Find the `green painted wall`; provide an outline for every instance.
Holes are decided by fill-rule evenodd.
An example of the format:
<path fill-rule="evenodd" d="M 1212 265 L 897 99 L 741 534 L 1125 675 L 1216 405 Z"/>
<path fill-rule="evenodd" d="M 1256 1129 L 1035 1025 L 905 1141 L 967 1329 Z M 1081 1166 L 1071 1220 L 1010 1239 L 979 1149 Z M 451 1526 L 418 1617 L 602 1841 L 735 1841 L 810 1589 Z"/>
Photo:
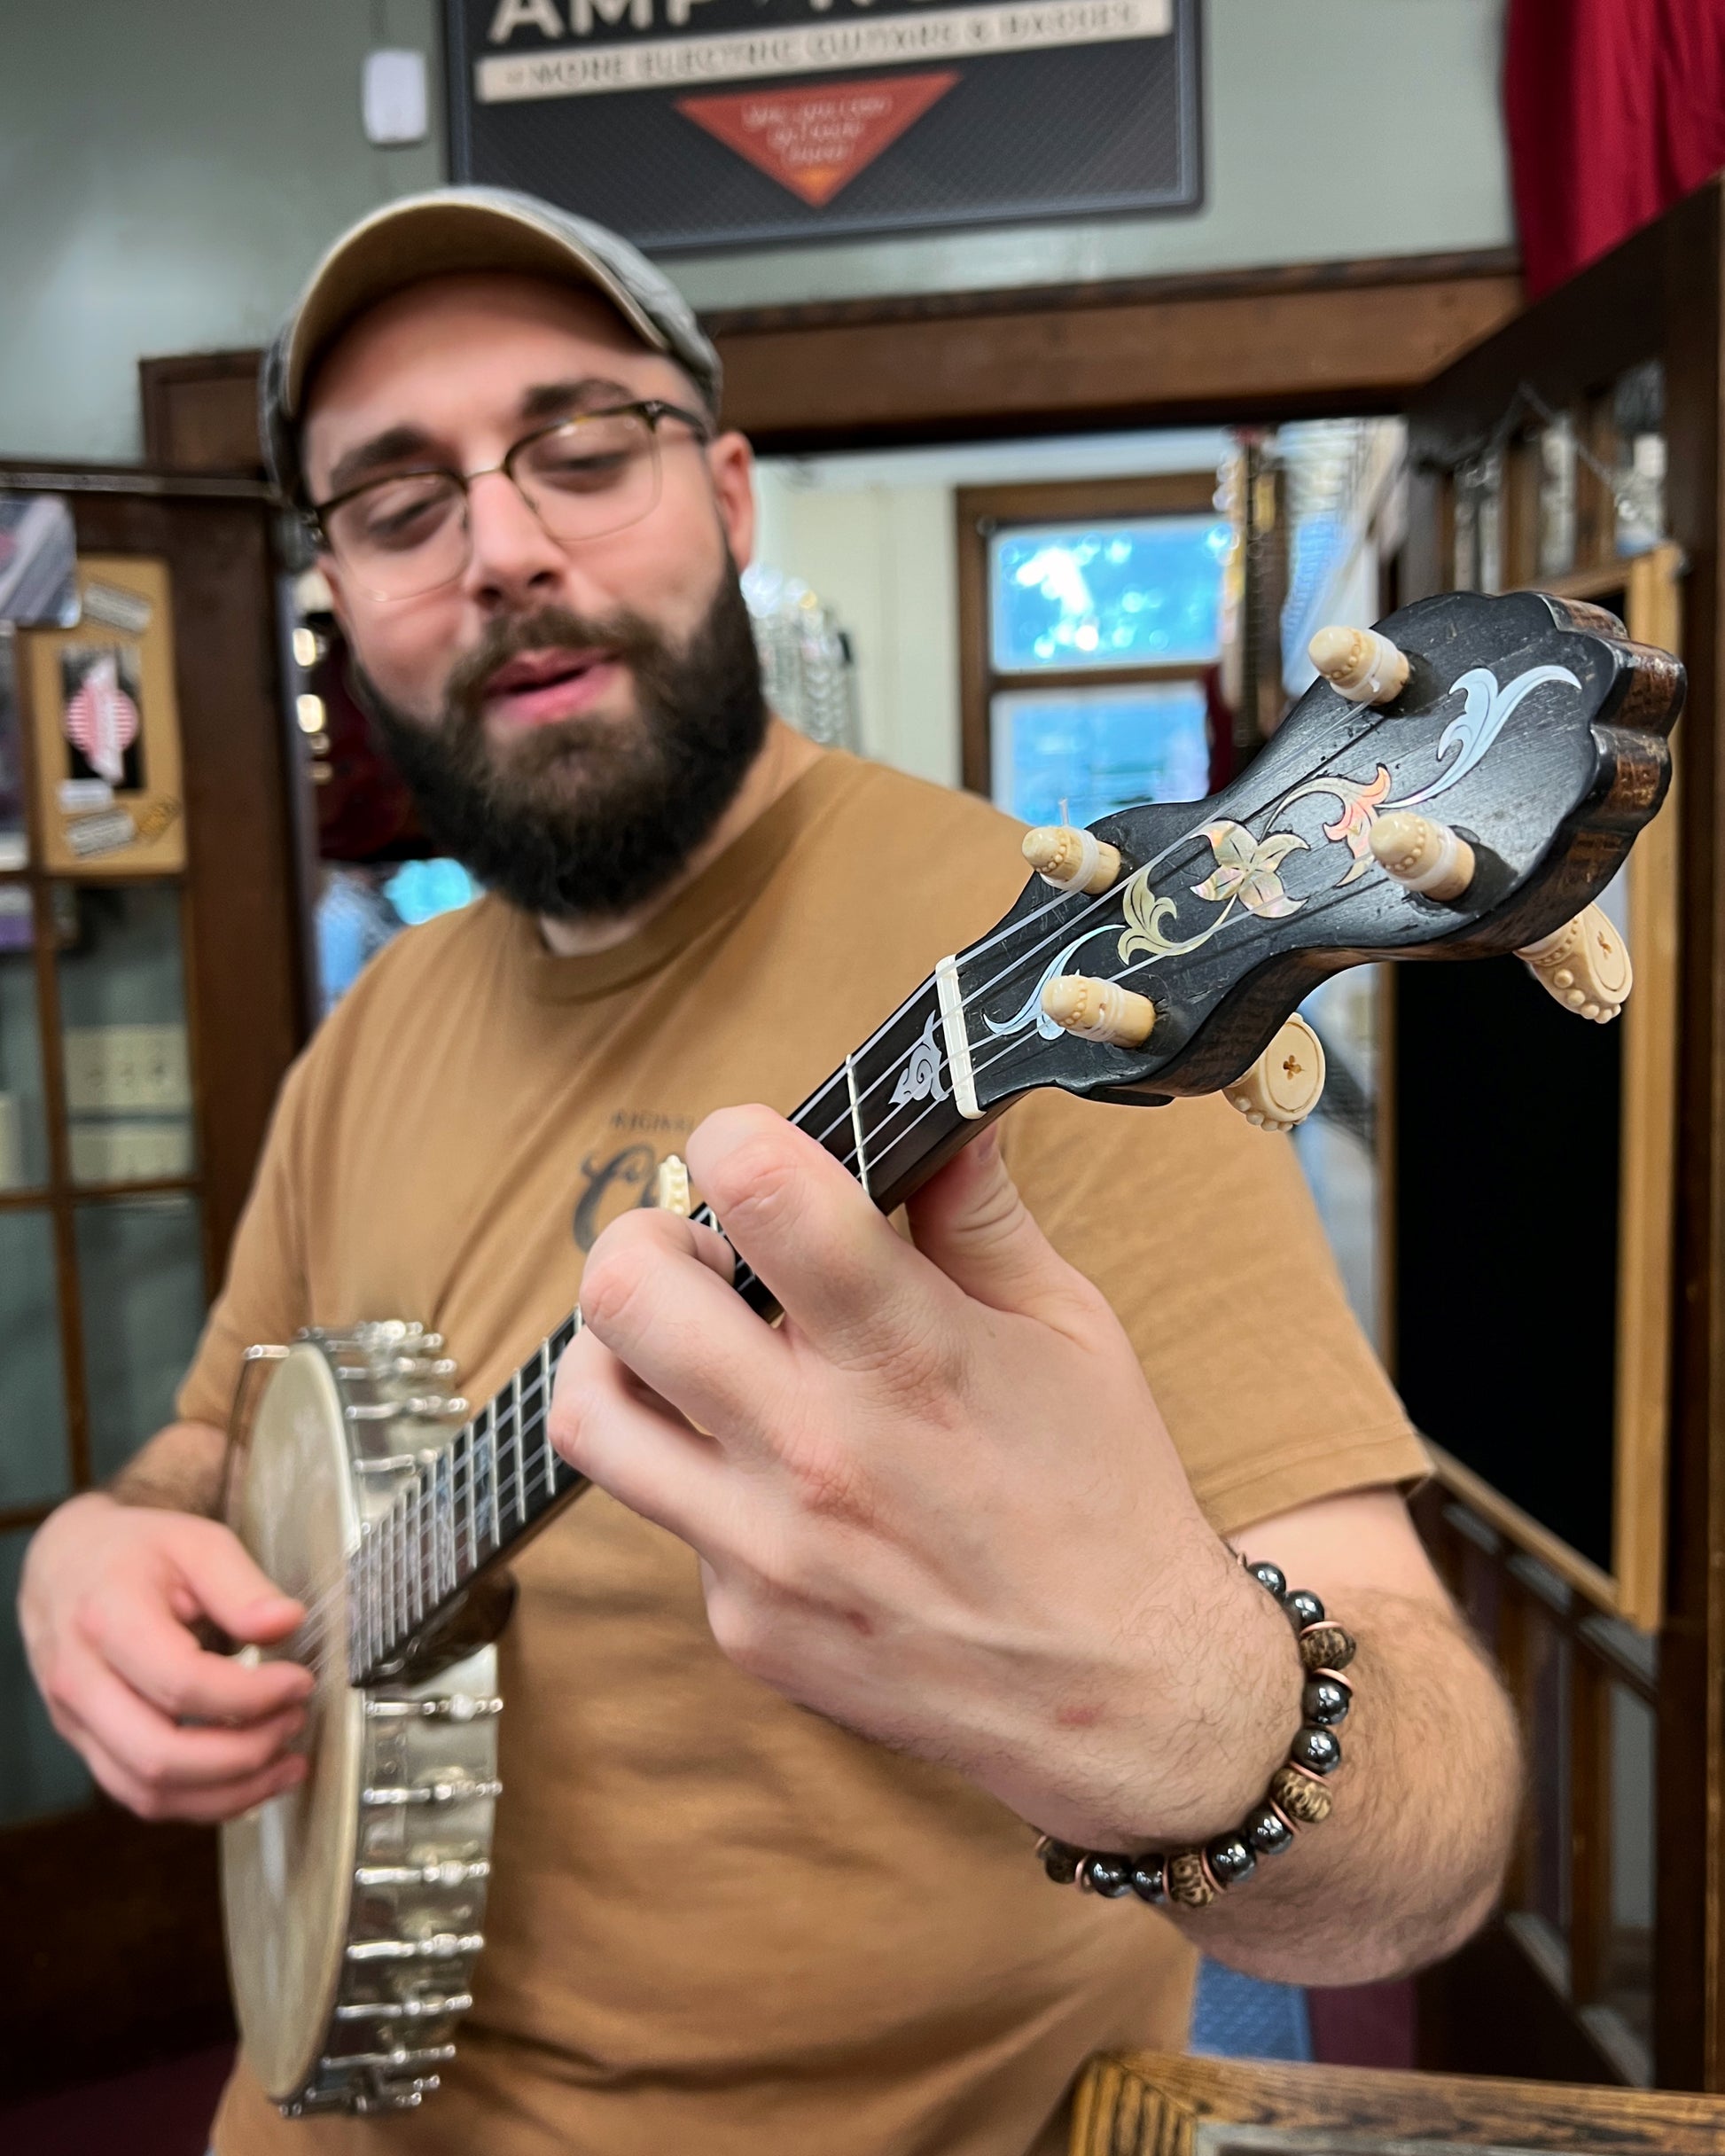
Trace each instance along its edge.
<path fill-rule="evenodd" d="M 369 207 L 440 177 L 440 148 L 376 151 L 363 142 L 358 113 L 362 55 L 374 43 L 436 46 L 435 0 L 5 0 L 0 10 L 0 175 L 8 210 L 0 226 L 0 453 L 124 459 L 139 454 L 135 366 L 138 356 L 262 340 L 328 236 Z M 1496 89 L 1503 0 L 1206 0 L 1206 206 L 1197 214 L 767 252 L 683 262 L 677 271 L 697 304 L 714 306 L 1043 282 L 1504 244 L 1510 231 Z"/>

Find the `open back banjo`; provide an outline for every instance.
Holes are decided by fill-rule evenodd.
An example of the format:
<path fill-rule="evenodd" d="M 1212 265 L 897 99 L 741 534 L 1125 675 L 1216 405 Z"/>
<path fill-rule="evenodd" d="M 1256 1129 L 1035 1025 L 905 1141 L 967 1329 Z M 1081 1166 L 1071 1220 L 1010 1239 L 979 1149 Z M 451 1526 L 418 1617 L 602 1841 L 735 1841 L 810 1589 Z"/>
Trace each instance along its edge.
<path fill-rule="evenodd" d="M 1630 982 L 1627 955 L 1596 900 L 1663 798 L 1684 676 L 1674 659 L 1626 642 L 1620 622 L 1601 610 L 1533 594 L 1492 598 L 1458 593 L 1410 605 L 1371 631 L 1323 630 L 1312 649 L 1322 675 L 1245 774 L 1206 802 L 1143 806 L 1026 838 L 1034 874 L 1009 913 L 977 942 L 946 959 L 794 1114 L 890 1210 L 1016 1098 L 1038 1086 L 1145 1105 L 1217 1089 L 1266 1128 L 1290 1129 L 1317 1100 L 1323 1054 L 1295 1006 L 1326 975 L 1375 957 L 1462 958 L 1520 951 L 1558 1000 L 1591 1019 L 1614 1017 Z M 454 1393 L 442 1341 L 410 1322 L 369 1322 L 250 1351 L 230 1434 L 229 1519 L 261 1565 L 309 1614 L 285 1650 L 316 1667 L 306 1780 L 223 1830 L 222 1870 L 230 1972 L 247 2060 L 285 2114 L 413 2106 L 438 2085 L 480 1948 L 496 1798 L 496 1633 L 508 1610 L 507 1558 L 587 1485 L 550 1451 L 545 1427 L 553 1371 L 581 1322 L 572 1314 L 475 1415 Z M 686 1176 L 667 1162 L 659 1201 L 690 1209 Z M 736 1286 L 760 1310 L 773 1308 L 766 1288 L 739 1264 Z"/>

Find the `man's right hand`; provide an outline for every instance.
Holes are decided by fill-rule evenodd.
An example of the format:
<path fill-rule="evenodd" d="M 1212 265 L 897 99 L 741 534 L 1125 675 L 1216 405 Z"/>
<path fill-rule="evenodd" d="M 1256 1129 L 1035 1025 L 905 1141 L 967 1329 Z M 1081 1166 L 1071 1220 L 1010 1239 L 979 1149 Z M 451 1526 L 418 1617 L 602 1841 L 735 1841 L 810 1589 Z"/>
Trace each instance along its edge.
<path fill-rule="evenodd" d="M 94 1491 L 61 1505 L 37 1532 L 27 1557 L 20 1597 L 20 1621 L 30 1663 L 57 1730 L 80 1752 L 98 1782 L 113 1797 L 144 1818 L 215 1822 L 235 1816 L 302 1779 L 307 1762 L 286 1749 L 304 1726 L 313 1674 L 298 1663 L 280 1660 L 254 1666 L 201 1648 L 189 1627 L 206 1618 L 238 1643 L 265 1645 L 285 1637 L 305 1616 L 302 1605 L 277 1590 L 226 1527 L 192 1514 L 126 1504 Z"/>

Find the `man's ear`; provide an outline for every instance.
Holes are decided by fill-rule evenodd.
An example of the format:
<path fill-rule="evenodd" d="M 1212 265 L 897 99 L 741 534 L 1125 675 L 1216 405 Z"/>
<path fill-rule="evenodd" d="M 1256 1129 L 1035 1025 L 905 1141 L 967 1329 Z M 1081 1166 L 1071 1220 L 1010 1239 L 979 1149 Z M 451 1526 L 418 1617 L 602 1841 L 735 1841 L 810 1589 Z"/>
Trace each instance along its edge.
<path fill-rule="evenodd" d="M 743 434 L 733 430 L 721 434 L 708 445 L 706 453 L 720 519 L 734 563 L 739 570 L 747 566 L 752 559 L 756 526 L 756 513 L 753 486 L 754 460 L 750 444 Z"/>

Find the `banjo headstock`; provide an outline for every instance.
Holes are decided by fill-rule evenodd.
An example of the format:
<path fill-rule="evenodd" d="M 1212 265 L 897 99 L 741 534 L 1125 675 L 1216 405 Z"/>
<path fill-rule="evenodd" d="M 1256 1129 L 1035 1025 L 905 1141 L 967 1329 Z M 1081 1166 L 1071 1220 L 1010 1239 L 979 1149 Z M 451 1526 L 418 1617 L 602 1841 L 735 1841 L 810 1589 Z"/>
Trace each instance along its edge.
<path fill-rule="evenodd" d="M 1364 702 L 1321 676 L 1241 777 L 1207 801 L 1128 808 L 1079 832 L 1043 840 L 1055 872 L 1089 886 L 1060 891 L 1037 873 L 996 930 L 957 957 L 976 1103 L 983 1113 L 1038 1085 L 1104 1098 L 1144 1100 L 1223 1089 L 1242 1076 L 1307 992 L 1332 972 L 1378 957 L 1466 958 L 1521 949 L 1557 933 L 1604 890 L 1662 799 L 1670 777 L 1666 735 L 1682 703 L 1683 670 L 1674 658 L 1627 642 L 1620 623 L 1602 610 L 1532 592 L 1496 598 L 1459 592 L 1417 602 L 1387 617 L 1357 653 L 1362 680 L 1350 678 L 1341 653 L 1332 669 Z"/>

